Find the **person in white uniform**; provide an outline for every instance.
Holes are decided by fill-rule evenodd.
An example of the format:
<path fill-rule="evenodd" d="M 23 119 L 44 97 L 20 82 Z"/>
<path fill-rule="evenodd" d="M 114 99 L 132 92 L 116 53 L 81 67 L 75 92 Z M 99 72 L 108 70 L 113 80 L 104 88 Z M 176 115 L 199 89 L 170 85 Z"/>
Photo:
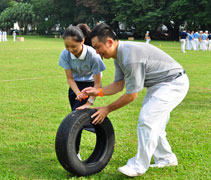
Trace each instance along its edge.
<path fill-rule="evenodd" d="M 2 41 L 5 42 L 6 41 L 5 38 L 5 31 L 2 31 Z"/>
<path fill-rule="evenodd" d="M 200 35 L 199 40 L 199 49 L 202 50 L 204 49 L 201 47 L 203 47 L 202 43 L 202 39 L 203 31 L 200 31 L 199 34 Z"/>
<path fill-rule="evenodd" d="M 181 50 L 184 54 L 185 52 L 185 47 L 188 36 L 187 32 L 185 31 L 187 30 L 182 30 L 184 31 L 181 31 L 179 35 L 179 39 L 181 43 Z"/>
<path fill-rule="evenodd" d="M 209 46 L 209 41 L 208 37 L 209 33 L 208 35 L 208 30 L 206 30 L 205 33 L 207 37 L 206 41 L 206 45 L 204 46 L 206 46 L 206 50 L 208 50 Z"/>
<path fill-rule="evenodd" d="M 16 39 L 16 33 L 17 32 L 13 31 L 13 40 L 15 43 Z"/>
<path fill-rule="evenodd" d="M 189 34 L 188 35 L 188 39 L 186 49 L 188 50 L 192 50 L 193 46 L 193 37 L 194 31 L 193 31 Z"/>
<path fill-rule="evenodd" d="M 197 30 L 194 34 L 193 46 L 193 50 L 199 50 L 199 41 L 200 35 Z"/>
<path fill-rule="evenodd" d="M 150 166 L 152 156 L 154 156 L 155 162 L 151 167 L 157 167 L 174 166 L 178 164 L 176 156 L 173 152 L 167 140 L 165 129 L 170 117 L 170 113 L 185 97 L 189 88 L 189 80 L 182 66 L 167 54 L 158 48 L 152 45 L 140 42 L 120 41 L 116 35 L 110 27 L 103 22 L 92 29 L 91 36 L 92 45 L 96 50 L 97 53 L 107 59 L 114 58 L 115 74 L 114 82 L 102 88 L 87 87 L 81 91 L 84 95 L 99 96 L 107 96 L 115 94 L 123 90 L 126 84 L 126 92 L 117 100 L 106 106 L 100 107 L 96 107 L 97 111 L 91 117 L 95 119 L 91 122 L 94 124 L 101 124 L 106 116 L 111 112 L 122 107 L 135 100 L 139 92 L 145 87 L 147 88 L 147 92 L 143 102 L 142 108 L 139 115 L 137 131 L 138 137 L 138 142 L 137 153 L 133 158 L 129 159 L 126 165 L 118 168 L 118 171 L 130 177 L 141 176 L 147 171 Z"/>
<path fill-rule="evenodd" d="M 2 31 L 0 29 L 0 43 L 2 40 Z"/>
<path fill-rule="evenodd" d="M 208 36 L 208 48 L 210 52 L 211 50 L 211 31 Z"/>
<path fill-rule="evenodd" d="M 204 32 L 201 36 L 201 46 L 203 51 L 206 51 L 207 49 L 207 41 L 208 35 Z"/>
<path fill-rule="evenodd" d="M 147 44 L 149 44 L 149 43 L 151 40 L 149 33 L 149 31 L 146 31 L 145 38 Z"/>
<path fill-rule="evenodd" d="M 5 30 L 3 33 L 3 41 L 6 41 L 4 42 L 8 41 L 7 38 L 7 32 Z"/>

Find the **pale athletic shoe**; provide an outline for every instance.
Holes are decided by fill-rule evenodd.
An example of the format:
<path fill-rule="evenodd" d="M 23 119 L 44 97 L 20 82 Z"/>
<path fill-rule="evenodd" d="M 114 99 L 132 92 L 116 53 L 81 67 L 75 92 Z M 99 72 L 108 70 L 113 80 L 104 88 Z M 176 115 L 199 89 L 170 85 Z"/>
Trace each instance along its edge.
<path fill-rule="evenodd" d="M 135 170 L 131 168 L 127 165 L 126 165 L 124 166 L 123 166 L 119 168 L 118 167 L 118 171 L 127 176 L 132 177 L 140 176 L 144 174 L 145 173 L 139 173 L 135 171 Z"/>
<path fill-rule="evenodd" d="M 80 154 L 78 152 L 77 156 L 80 161 L 82 161 Z"/>
<path fill-rule="evenodd" d="M 171 166 L 177 166 L 178 164 L 178 162 L 176 161 L 172 162 L 160 163 L 151 164 L 150 167 L 155 168 L 153 167 L 161 168 Z"/>

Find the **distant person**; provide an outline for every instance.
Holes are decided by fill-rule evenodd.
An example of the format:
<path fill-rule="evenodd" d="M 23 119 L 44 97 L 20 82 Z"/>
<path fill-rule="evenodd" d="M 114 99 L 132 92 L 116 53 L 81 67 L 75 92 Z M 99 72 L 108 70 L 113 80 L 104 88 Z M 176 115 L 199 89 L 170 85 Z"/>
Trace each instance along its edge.
<path fill-rule="evenodd" d="M 185 52 L 185 47 L 188 35 L 185 29 L 184 30 L 180 32 L 179 37 L 179 39 L 181 43 L 181 50 L 184 54 Z"/>
<path fill-rule="evenodd" d="M 0 43 L 2 40 L 2 31 L 0 29 Z"/>
<path fill-rule="evenodd" d="M 5 31 L 4 30 L 5 41 L 8 41 L 7 36 L 7 32 Z"/>
<path fill-rule="evenodd" d="M 190 47 L 190 40 L 189 42 L 190 31 L 187 31 L 188 36 L 186 44 L 186 49 L 187 51 Z"/>
<path fill-rule="evenodd" d="M 211 50 L 211 32 L 209 32 L 208 39 L 208 47 L 210 48 L 208 48 L 210 52 Z"/>
<path fill-rule="evenodd" d="M 16 39 L 16 33 L 17 32 L 13 31 L 13 40 L 15 43 Z"/>
<path fill-rule="evenodd" d="M 191 31 L 190 35 L 189 33 L 188 36 L 188 40 L 189 44 L 188 42 L 187 45 L 186 49 L 188 50 L 192 50 L 193 46 L 193 37 L 194 31 Z"/>
<path fill-rule="evenodd" d="M 208 36 L 206 32 L 204 32 L 201 36 L 201 47 L 203 51 L 206 51 L 207 49 L 207 42 Z"/>
<path fill-rule="evenodd" d="M 199 50 L 199 43 L 200 33 L 199 35 L 198 31 L 195 31 L 194 35 L 193 46 L 193 50 Z"/>
<path fill-rule="evenodd" d="M 95 97 L 91 96 L 87 98 L 85 95 L 80 99 L 77 98 L 81 96 L 81 90 L 87 87 L 91 86 L 97 88 L 101 88 L 101 72 L 105 70 L 105 66 L 101 58 L 92 47 L 88 46 L 84 44 L 85 40 L 85 36 L 80 28 L 76 26 L 70 26 L 64 32 L 63 36 L 65 47 L 60 56 L 59 65 L 64 68 L 67 80 L 69 87 L 69 91 L 68 95 L 70 104 L 72 111 L 79 109 L 89 108 L 93 103 L 94 105 Z M 80 160 L 80 156 L 79 151 L 81 135 L 82 131 L 81 131 L 77 138 L 76 143 L 76 151 Z M 90 131 L 95 132 L 93 126 L 90 126 L 90 124 L 85 125 Z"/>
<path fill-rule="evenodd" d="M 96 52 L 105 58 L 109 59 L 113 58 L 115 67 L 115 77 L 112 83 L 102 88 L 89 87 L 82 90 L 83 95 L 98 96 L 108 96 L 116 94 L 123 90 L 126 86 L 126 92 L 117 99 L 105 106 L 96 107 L 97 110 L 91 117 L 95 119 L 91 122 L 94 124 L 101 124 L 109 113 L 129 104 L 137 98 L 139 92 L 145 87 L 147 88 L 147 92 L 145 96 L 139 116 L 137 131 L 138 137 L 138 146 L 136 155 L 133 158 L 129 159 L 126 165 L 118 168 L 120 172 L 130 177 L 141 176 L 148 170 L 152 156 L 154 156 L 155 162 L 151 167 L 157 167 L 174 166 L 178 165 L 177 157 L 173 152 L 167 140 L 165 130 L 172 110 L 182 102 L 188 91 L 189 85 L 189 80 L 182 66 L 167 54 L 158 48 L 150 44 L 138 42 L 124 41 L 120 41 L 116 35 L 110 27 L 104 23 L 101 23 L 93 28 L 91 34 L 91 39 L 92 45 L 96 50 Z M 132 115 L 129 120 L 135 120 Z M 136 110 L 140 110 L 138 106 Z"/>
<path fill-rule="evenodd" d="M 149 31 L 146 31 L 145 38 L 147 44 L 149 44 L 149 43 L 151 40 L 149 33 Z"/>
<path fill-rule="evenodd" d="M 209 45 L 209 41 L 208 36 L 209 34 L 207 29 L 205 32 L 205 33 L 207 37 L 206 44 L 206 48 L 208 51 Z"/>
<path fill-rule="evenodd" d="M 3 31 L 2 34 L 2 41 L 5 42 L 6 40 L 6 31 Z"/>
<path fill-rule="evenodd" d="M 203 49 L 202 40 L 203 31 L 200 31 L 199 34 L 200 35 L 199 40 L 199 49 L 202 50 Z"/>

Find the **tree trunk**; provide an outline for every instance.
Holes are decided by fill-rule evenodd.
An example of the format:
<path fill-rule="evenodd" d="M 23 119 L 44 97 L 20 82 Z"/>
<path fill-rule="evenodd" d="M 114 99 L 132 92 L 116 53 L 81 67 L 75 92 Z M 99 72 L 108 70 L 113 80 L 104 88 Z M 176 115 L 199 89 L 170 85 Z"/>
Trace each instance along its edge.
<path fill-rule="evenodd" d="M 168 29 L 168 31 L 169 39 L 173 41 L 178 41 L 179 39 L 179 24 L 175 23 L 175 24 L 173 27 L 172 24 L 168 23 L 170 24 L 166 24 L 166 25 Z"/>
<path fill-rule="evenodd" d="M 24 25 L 24 35 L 26 35 L 28 31 L 28 27 L 25 23 Z"/>

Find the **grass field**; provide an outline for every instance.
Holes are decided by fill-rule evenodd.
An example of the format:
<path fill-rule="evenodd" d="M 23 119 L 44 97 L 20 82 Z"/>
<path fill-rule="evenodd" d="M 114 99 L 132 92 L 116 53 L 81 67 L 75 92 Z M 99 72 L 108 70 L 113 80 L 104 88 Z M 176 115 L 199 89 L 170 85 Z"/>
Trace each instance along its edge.
<path fill-rule="evenodd" d="M 87 177 L 82 177 L 78 178 L 64 170 L 57 160 L 55 152 L 55 138 L 57 130 L 62 120 L 70 111 L 67 95 L 68 86 L 67 85 L 64 70 L 58 66 L 58 62 L 59 56 L 64 47 L 62 39 L 58 39 L 39 37 L 25 37 L 25 42 L 13 42 L 10 36 L 9 41 L 0 43 L 0 180 L 15 179 L 21 180 L 30 179 L 68 179 L 117 180 L 128 179 L 117 171 L 118 167 L 125 165 L 128 159 L 135 155 L 137 147 L 137 138 L 136 131 L 137 121 L 143 98 L 145 94 L 146 90 L 140 92 L 138 98 L 130 104 L 116 111 L 112 112 L 109 116 L 114 126 L 116 139 L 115 148 L 112 158 L 107 166 L 100 173 Z M 179 42 L 172 42 L 152 41 L 151 43 L 160 48 L 169 54 L 174 58 L 185 68 L 190 80 L 190 87 L 189 92 L 184 101 L 171 113 L 171 117 L 166 130 L 168 139 L 179 161 L 178 167 L 171 167 L 160 169 L 149 169 L 145 175 L 133 179 L 158 180 L 207 180 L 211 179 L 211 52 L 193 51 L 182 54 L 180 51 L 180 46 Z M 104 60 L 107 69 L 103 74 L 102 82 L 104 86 L 112 82 L 114 74 L 113 60 Z M 96 106 L 108 104 L 118 98 L 123 92 L 114 96 L 98 98 L 96 102 Z M 86 145 L 89 146 L 92 142 L 88 141 Z"/>

